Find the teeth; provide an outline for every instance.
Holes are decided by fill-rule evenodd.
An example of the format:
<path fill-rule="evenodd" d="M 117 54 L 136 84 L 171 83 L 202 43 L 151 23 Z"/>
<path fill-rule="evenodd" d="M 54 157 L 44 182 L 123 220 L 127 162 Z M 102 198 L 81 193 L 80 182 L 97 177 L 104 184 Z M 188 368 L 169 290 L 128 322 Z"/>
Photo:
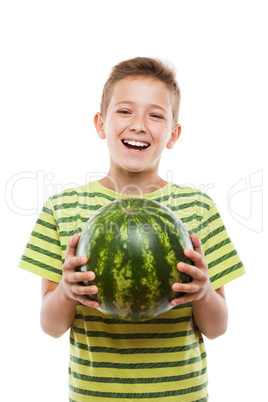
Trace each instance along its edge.
<path fill-rule="evenodd" d="M 129 145 L 138 146 L 146 147 L 150 145 L 147 143 L 137 141 L 123 140 L 123 142 L 129 144 Z"/>

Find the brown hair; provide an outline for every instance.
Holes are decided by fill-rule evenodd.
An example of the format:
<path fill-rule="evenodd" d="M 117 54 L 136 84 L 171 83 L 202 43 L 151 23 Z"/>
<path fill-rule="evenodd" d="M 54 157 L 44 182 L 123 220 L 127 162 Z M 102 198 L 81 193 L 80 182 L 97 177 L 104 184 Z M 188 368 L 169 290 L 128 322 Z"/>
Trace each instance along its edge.
<path fill-rule="evenodd" d="M 175 77 L 175 73 L 173 69 L 169 67 L 159 60 L 145 57 L 137 57 L 135 58 L 123 61 L 114 66 L 109 77 L 104 86 L 102 96 L 100 107 L 100 112 L 103 118 L 105 119 L 107 111 L 111 98 L 114 86 L 118 81 L 135 76 L 146 76 L 158 79 L 166 85 L 172 96 L 173 127 L 175 127 L 178 121 L 179 109 L 181 96 L 179 87 Z"/>

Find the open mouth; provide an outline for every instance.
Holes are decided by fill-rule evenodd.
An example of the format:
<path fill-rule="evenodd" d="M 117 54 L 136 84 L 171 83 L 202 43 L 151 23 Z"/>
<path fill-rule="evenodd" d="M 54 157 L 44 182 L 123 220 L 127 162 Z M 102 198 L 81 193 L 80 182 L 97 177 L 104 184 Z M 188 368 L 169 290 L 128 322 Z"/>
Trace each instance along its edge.
<path fill-rule="evenodd" d="M 132 150 L 141 151 L 147 149 L 150 145 L 149 143 L 140 141 L 126 140 L 122 140 L 122 142 L 127 148 Z"/>

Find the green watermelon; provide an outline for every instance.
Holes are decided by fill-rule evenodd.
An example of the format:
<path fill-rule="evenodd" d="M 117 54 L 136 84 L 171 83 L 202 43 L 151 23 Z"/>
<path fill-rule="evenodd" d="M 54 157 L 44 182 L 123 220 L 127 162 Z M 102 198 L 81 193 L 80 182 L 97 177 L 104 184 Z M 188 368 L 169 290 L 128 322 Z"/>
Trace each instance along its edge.
<path fill-rule="evenodd" d="M 99 288 L 97 295 L 87 295 L 91 299 L 100 303 L 99 310 L 108 315 L 122 320 L 135 321 L 143 321 L 157 316 L 172 308 L 170 301 L 175 298 L 180 297 L 183 293 L 173 292 L 172 283 L 179 282 L 183 283 L 192 281 L 190 276 L 179 272 L 176 267 L 178 262 L 182 261 L 192 264 L 190 260 L 186 258 L 183 252 L 184 248 L 193 248 L 188 232 L 182 222 L 170 209 L 155 201 L 135 198 L 124 198 L 112 202 L 99 209 L 87 222 L 82 231 L 77 248 L 77 256 L 86 255 L 89 263 L 77 268 L 81 271 L 94 271 L 96 276 L 95 280 L 83 282 L 84 286 L 95 285 Z"/>

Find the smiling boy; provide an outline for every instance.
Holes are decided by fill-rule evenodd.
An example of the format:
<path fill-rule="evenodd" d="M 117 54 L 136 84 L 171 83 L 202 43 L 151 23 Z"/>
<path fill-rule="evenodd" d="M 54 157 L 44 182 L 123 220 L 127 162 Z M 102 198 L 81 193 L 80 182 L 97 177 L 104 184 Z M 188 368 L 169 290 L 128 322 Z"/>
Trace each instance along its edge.
<path fill-rule="evenodd" d="M 143 186 L 153 185 L 157 188 L 162 188 L 166 183 L 158 176 L 158 169 L 161 156 L 166 146 L 171 149 L 180 135 L 180 126 L 173 123 L 171 94 L 164 83 L 156 78 L 138 76 L 122 79 L 115 85 L 108 108 L 104 117 L 98 112 L 95 117 L 95 125 L 101 139 L 106 137 L 110 155 L 110 167 L 109 176 L 113 178 L 120 188 L 134 184 L 143 190 Z M 101 183 L 105 186 L 110 187 L 106 177 Z"/>
<path fill-rule="evenodd" d="M 110 157 L 110 170 L 102 179 L 51 197 L 43 208 L 21 260 L 20 266 L 42 276 L 42 295 L 41 324 L 44 331 L 54 337 L 59 337 L 70 328 L 70 359 L 69 370 L 70 401 L 115 401 L 145 399 L 164 402 L 171 401 L 208 401 L 207 384 L 206 354 L 202 334 L 212 339 L 223 334 L 227 327 L 228 314 L 223 285 L 244 273 L 243 266 L 228 236 L 216 207 L 209 196 L 193 188 L 185 188 L 165 181 L 158 174 L 160 158 L 165 148 L 172 149 L 180 136 L 181 130 L 178 120 L 180 93 L 173 71 L 157 60 L 146 58 L 135 58 L 116 65 L 104 87 L 100 113 L 96 114 L 94 120 L 96 129 L 101 139 L 106 139 Z M 178 270 L 188 273 L 194 280 L 188 284 L 173 284 L 173 290 L 185 292 L 184 296 L 171 302 L 173 309 L 155 319 L 135 324 L 110 318 L 99 311 L 97 303 L 88 299 L 87 294 L 97 294 L 93 272 L 76 272 L 76 267 L 85 263 L 88 258 L 75 256 L 79 235 L 85 223 L 98 208 L 116 199 L 131 196 L 157 200 L 172 209 L 182 220 L 190 232 L 194 250 L 185 249 L 185 253 L 195 265 L 178 264 Z M 87 287 L 81 286 L 80 281 L 92 280 L 93 284 Z"/>

